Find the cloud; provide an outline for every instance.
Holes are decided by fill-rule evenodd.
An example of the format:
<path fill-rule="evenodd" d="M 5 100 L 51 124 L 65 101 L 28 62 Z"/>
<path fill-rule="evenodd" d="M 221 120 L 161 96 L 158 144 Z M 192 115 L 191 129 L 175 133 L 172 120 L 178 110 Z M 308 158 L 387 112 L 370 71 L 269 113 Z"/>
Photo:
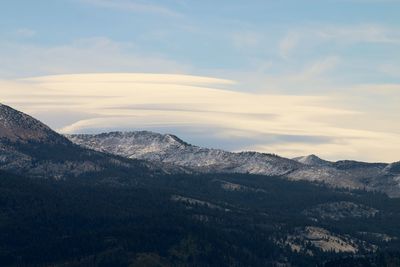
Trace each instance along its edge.
<path fill-rule="evenodd" d="M 400 44 L 400 31 L 396 28 L 372 24 L 361 24 L 359 25 L 345 25 L 341 26 L 335 25 L 313 25 L 306 27 L 291 28 L 287 33 L 278 43 L 278 51 L 280 56 L 285 59 L 289 59 L 292 56 L 300 54 L 303 51 L 310 51 L 312 48 L 335 44 L 344 46 L 348 45 L 366 43 L 372 43 L 392 45 L 396 45 Z"/>
<path fill-rule="evenodd" d="M 385 83 L 383 84 L 364 84 L 355 86 L 351 89 L 357 91 L 358 93 L 367 92 L 373 93 L 382 94 L 392 95 L 392 98 L 394 94 L 400 96 L 400 84 L 391 83 Z"/>
<path fill-rule="evenodd" d="M 179 17 L 183 15 L 175 11 L 163 6 L 149 3 L 150 1 L 142 2 L 135 0 L 79 0 L 84 3 L 104 8 L 114 9 L 127 12 L 144 13 L 151 13 L 159 15 L 174 17 Z"/>
<path fill-rule="evenodd" d="M 301 72 L 298 76 L 300 80 L 305 79 L 316 78 L 321 75 L 333 69 L 337 66 L 339 62 L 339 58 L 334 56 L 331 56 L 315 62 L 312 64 L 307 68 Z"/>
<path fill-rule="evenodd" d="M 279 53 L 284 59 L 288 59 L 294 49 L 295 49 L 299 42 L 299 35 L 296 33 L 290 32 L 280 41 L 279 46 Z"/>
<path fill-rule="evenodd" d="M 266 91 L 283 92 L 296 92 L 297 94 L 301 94 L 313 92 L 317 92 L 321 93 L 321 88 L 325 91 L 332 89 L 334 86 L 332 80 L 332 76 L 329 74 L 337 69 L 341 62 L 340 58 L 336 56 L 327 56 L 301 66 L 298 70 L 282 71 L 277 74 L 269 74 L 259 75 L 252 79 L 257 79 L 258 84 L 264 85 L 262 90 Z"/>
<path fill-rule="evenodd" d="M 177 74 L 162 74 L 140 73 L 102 73 L 100 74 L 82 74 L 66 75 L 46 76 L 27 78 L 21 80 L 39 83 L 78 83 L 86 84 L 101 83 L 120 83 L 143 84 L 157 84 L 159 83 L 163 85 L 172 84 L 178 84 L 182 85 L 186 84 L 191 85 L 232 85 L 237 82 L 231 80 L 207 77 Z"/>
<path fill-rule="evenodd" d="M 262 38 L 261 34 L 254 32 L 246 31 L 242 31 L 244 32 L 237 32 L 232 35 L 233 43 L 237 48 L 242 49 L 249 49 L 258 47 L 262 42 Z"/>
<path fill-rule="evenodd" d="M 313 150 L 323 155 L 324 158 L 338 160 L 350 159 L 357 160 L 362 160 L 372 162 L 385 162 L 398 161 L 399 156 L 398 153 L 398 147 L 393 145 L 400 135 L 396 134 L 384 134 L 374 137 L 347 139 L 349 138 L 342 139 L 338 142 L 332 142 L 316 143 L 312 144 Z M 284 155 L 303 155 L 304 151 L 309 151 L 310 144 L 302 142 L 275 142 L 277 143 L 249 147 L 250 149 L 258 151 L 278 151 Z M 363 132 L 359 132 L 360 136 L 362 136 Z"/>
<path fill-rule="evenodd" d="M 0 78 L 31 76 L 36 76 L 48 74 L 73 73 L 96 72 L 120 72 L 124 71 L 135 72 L 167 72 L 171 73 L 186 72 L 190 71 L 190 66 L 184 65 L 159 54 L 143 53 L 132 43 L 117 42 L 105 37 L 95 37 L 91 38 L 78 39 L 66 44 L 50 46 L 34 44 L 23 44 L 8 42 L 0 42 L 0 63 L 2 67 L 0 70 Z"/>
<path fill-rule="evenodd" d="M 400 77 L 400 66 L 392 64 L 382 64 L 382 65 L 378 67 L 378 71 L 391 77 L 396 77 L 396 78 Z"/>
<path fill-rule="evenodd" d="M 20 37 L 27 38 L 28 38 L 32 37 L 36 35 L 36 31 L 33 30 L 28 28 L 20 28 L 16 30 L 16 35 Z"/>
<path fill-rule="evenodd" d="M 363 25 L 339 26 L 328 26 L 320 29 L 316 31 L 319 37 L 328 41 L 334 41 L 342 43 L 377 43 L 400 44 L 400 32 L 396 29 L 390 28 L 378 25 L 368 24 Z"/>
<path fill-rule="evenodd" d="M 399 148 L 394 141 L 399 139 L 399 134 L 396 130 L 378 131 L 373 123 L 379 121 L 379 117 L 367 120 L 357 119 L 367 117 L 366 110 L 358 110 L 350 104 L 347 108 L 341 104 L 343 99 L 337 96 L 305 96 L 241 92 L 229 90 L 229 86 L 235 85 L 234 81 L 215 78 L 183 75 L 126 73 L 85 74 L 46 76 L 0 82 L 0 97 L 1 101 L 34 115 L 53 126 L 57 125 L 60 131 L 67 133 L 80 132 L 99 132 L 113 130 L 166 130 L 177 133 L 190 142 L 202 141 L 198 145 L 213 146 L 235 150 L 257 150 L 265 152 L 272 152 L 291 157 L 306 154 L 317 153 L 329 159 L 352 157 L 360 159 L 394 161 L 396 156 L 394 150 Z M 368 153 L 370 148 L 375 153 Z"/>

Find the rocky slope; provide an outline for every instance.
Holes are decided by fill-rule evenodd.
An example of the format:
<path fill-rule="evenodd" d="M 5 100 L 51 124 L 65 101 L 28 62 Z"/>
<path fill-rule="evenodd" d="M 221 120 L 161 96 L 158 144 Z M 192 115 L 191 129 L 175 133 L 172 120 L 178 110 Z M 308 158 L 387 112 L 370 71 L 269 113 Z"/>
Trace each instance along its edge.
<path fill-rule="evenodd" d="M 69 143 L 67 139 L 53 131 L 47 126 L 28 115 L 17 111 L 8 106 L 4 105 L 0 103 L 0 140 L 7 140 L 13 142 L 19 142 L 23 143 L 30 142 L 41 142 L 52 143 L 65 144 Z"/>
<path fill-rule="evenodd" d="M 145 131 L 137 132 L 114 132 L 95 135 L 67 135 L 66 137 L 78 145 L 95 150 L 121 156 L 132 159 L 139 159 L 168 164 L 173 164 L 189 171 L 213 173 L 246 173 L 273 176 L 282 176 L 294 180 L 304 180 L 324 183 L 334 187 L 374 190 L 384 192 L 393 197 L 400 197 L 400 178 L 398 170 L 398 163 L 387 164 L 383 163 L 368 163 L 353 161 L 344 161 L 332 162 L 321 159 L 314 155 L 292 159 L 288 159 L 271 154 L 252 152 L 244 152 L 236 153 L 215 149 L 209 149 L 191 145 L 170 134 L 161 134 Z"/>
<path fill-rule="evenodd" d="M 119 171 L 128 170 L 135 174 L 149 174 L 157 171 L 157 168 L 151 164 L 140 161 L 131 160 L 94 151 L 75 145 L 63 136 L 58 134 L 42 123 L 28 115 L 13 109 L 8 106 L 0 104 L 0 169 L 14 173 L 35 177 L 59 179 L 63 179 L 85 175 L 90 175 L 113 169 Z"/>

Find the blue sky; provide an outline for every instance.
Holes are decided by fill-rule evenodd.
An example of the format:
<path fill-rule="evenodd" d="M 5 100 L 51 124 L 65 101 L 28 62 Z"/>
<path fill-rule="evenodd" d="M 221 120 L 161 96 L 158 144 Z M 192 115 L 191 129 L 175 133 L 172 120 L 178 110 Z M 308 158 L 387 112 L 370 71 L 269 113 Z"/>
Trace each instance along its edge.
<path fill-rule="evenodd" d="M 96 46 L 96 42 L 108 40 L 111 45 L 120 46 L 121 53 L 132 54 L 139 54 L 143 57 L 159 58 L 177 65 L 170 70 L 173 72 L 187 71 L 194 74 L 215 75 L 217 71 L 228 78 L 236 77 L 237 73 L 261 72 L 267 75 L 275 75 L 299 72 L 311 65 L 327 58 L 338 58 L 336 66 L 328 70 L 330 78 L 338 83 L 381 82 L 398 82 L 399 76 L 391 73 L 390 69 L 397 70 L 400 59 L 399 45 L 400 39 L 400 2 L 379 0 L 273 1 L 186 1 L 87 0 L 26 1 L 17 0 L 4 2 L 0 11 L 1 21 L 0 33 L 2 42 L 12 45 L 39 47 L 71 46 L 87 41 L 87 45 Z M 52 71 L 39 70 L 27 66 L 21 71 L 3 69 L 3 76 L 15 76 L 37 74 L 48 74 Z M 153 72 L 147 68 L 133 65 L 119 66 L 111 65 L 107 71 Z M 81 66 L 82 70 L 90 72 L 99 71 L 94 63 L 92 66 Z M 11 48 L 8 53 L 22 53 Z M 64 70 L 73 73 L 77 71 L 72 68 Z M 167 64 L 159 69 L 171 67 Z"/>
<path fill-rule="evenodd" d="M 197 135 L 172 122 L 167 131 L 178 132 L 189 141 L 234 150 L 255 149 L 291 156 L 300 153 L 319 153 L 331 159 L 350 157 L 368 160 L 395 160 L 395 153 L 389 149 L 389 139 L 400 134 L 399 124 L 400 44 L 400 0 L 312 0 L 252 1 L 234 0 L 208 1 L 169 0 L 159 1 L 120 0 L 52 0 L 30 1 L 14 0 L 3 2 L 0 11 L 0 77 L 3 83 L 20 82 L 22 78 L 54 75 L 92 73 L 154 73 L 187 75 L 218 78 L 234 82 L 228 83 L 207 84 L 211 87 L 248 94 L 317 97 L 325 100 L 311 101 L 318 107 L 331 107 L 336 110 L 351 111 L 353 115 L 345 118 L 332 114 L 322 121 L 335 129 L 380 132 L 391 137 L 378 136 L 364 146 L 384 139 L 387 144 L 377 156 L 365 156 L 366 148 L 358 149 L 349 134 L 344 146 L 354 146 L 354 150 L 341 152 L 338 146 L 333 153 L 312 151 L 315 142 L 310 141 L 311 132 L 301 135 L 298 128 L 288 129 L 286 133 L 270 129 L 257 136 L 242 134 L 230 143 L 221 133 L 204 138 L 204 134 Z M 52 126 L 61 129 L 69 126 L 74 119 L 101 116 L 93 111 L 82 111 L 81 115 L 63 110 L 63 116 L 57 118 L 46 115 L 43 107 L 39 109 L 37 104 L 29 104 L 27 98 L 17 100 L 6 94 L 6 87 L 0 87 L 0 96 L 3 100 L 20 108 L 34 113 Z M 325 140 L 328 147 L 332 139 L 339 146 L 335 130 L 331 136 L 315 136 L 315 140 Z M 238 106 L 237 110 L 245 114 L 249 106 Z M 120 124 L 110 128 L 127 128 Z M 138 124 L 135 128 L 143 128 L 147 125 Z M 274 110 L 278 118 L 282 111 Z M 157 124 L 154 129 L 166 129 Z M 210 132 L 220 132 L 215 126 Z M 311 114 L 302 119 L 312 120 Z M 99 125 L 97 132 L 106 129 Z M 236 122 L 232 122 L 229 127 L 234 128 Z M 291 145 L 299 148 L 290 150 Z M 235 127 L 242 130 L 246 127 Z"/>

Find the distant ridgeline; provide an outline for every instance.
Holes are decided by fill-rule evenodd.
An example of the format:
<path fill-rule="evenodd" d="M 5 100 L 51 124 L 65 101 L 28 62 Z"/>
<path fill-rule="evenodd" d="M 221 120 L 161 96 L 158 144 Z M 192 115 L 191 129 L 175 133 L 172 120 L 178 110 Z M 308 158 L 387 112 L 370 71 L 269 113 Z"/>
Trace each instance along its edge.
<path fill-rule="evenodd" d="M 167 165 L 174 165 L 176 170 L 179 166 L 181 171 L 196 173 L 243 173 L 276 176 L 291 180 L 303 180 L 325 184 L 329 186 L 383 192 L 392 197 L 400 197 L 400 162 L 392 163 L 369 163 L 345 160 L 333 162 L 323 160 L 314 155 L 289 159 L 270 154 L 250 152 L 233 153 L 221 150 L 204 148 L 191 145 L 172 135 L 141 131 L 139 132 L 114 132 L 95 135 L 66 135 L 73 142 L 87 148 L 128 158 L 151 161 Z"/>

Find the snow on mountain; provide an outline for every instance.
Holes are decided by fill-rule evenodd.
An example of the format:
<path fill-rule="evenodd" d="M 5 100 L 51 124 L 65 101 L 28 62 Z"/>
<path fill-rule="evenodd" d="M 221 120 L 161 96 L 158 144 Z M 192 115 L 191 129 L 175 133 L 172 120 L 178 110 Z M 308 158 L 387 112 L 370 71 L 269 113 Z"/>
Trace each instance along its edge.
<path fill-rule="evenodd" d="M 32 175 L 59 178 L 68 175 L 76 176 L 88 172 L 100 171 L 107 168 L 111 164 L 139 170 L 144 169 L 169 173 L 194 172 L 213 173 L 245 173 L 272 176 L 280 176 L 293 180 L 304 180 L 323 183 L 334 187 L 366 189 L 384 192 L 393 197 L 400 197 L 400 162 L 388 164 L 384 163 L 369 163 L 345 160 L 334 162 L 325 161 L 314 155 L 292 159 L 283 158 L 273 154 L 249 152 L 232 153 L 224 150 L 204 148 L 188 144 L 174 135 L 154 133 L 146 131 L 134 132 L 114 132 L 95 135 L 69 135 L 64 137 L 30 116 L 5 105 L 0 104 L 0 169 L 13 171 Z M 131 159 L 145 160 L 140 162 L 130 161 L 123 161 L 115 155 Z M 109 155 L 92 151 L 93 150 L 108 153 Z M 92 150 L 83 149 L 76 144 Z"/>
<path fill-rule="evenodd" d="M 400 180 L 398 175 L 388 169 L 390 165 L 383 163 L 368 163 L 352 161 L 342 161 L 334 162 L 326 161 L 314 155 L 290 159 L 271 154 L 252 152 L 245 152 L 235 153 L 217 149 L 209 149 L 191 145 L 170 134 L 162 134 L 146 131 L 137 132 L 114 132 L 95 135 L 82 134 L 76 135 L 67 135 L 66 137 L 76 144 L 95 150 L 109 153 L 133 159 L 140 159 L 178 166 L 189 171 L 223 173 L 241 173 L 258 174 L 272 176 L 283 176 L 292 180 L 304 180 L 323 183 L 335 187 L 358 189 L 376 190 L 384 192 L 393 197 L 400 196 Z"/>
<path fill-rule="evenodd" d="M 294 169 L 299 168 L 301 164 L 291 160 L 279 157 L 275 155 L 250 152 L 233 153 L 217 149 L 209 149 L 191 145 L 183 141 L 174 135 L 166 134 L 164 135 L 146 131 L 138 132 L 117 132 L 105 133 L 97 135 L 66 135 L 73 142 L 88 148 L 121 156 L 134 159 L 140 159 L 177 165 L 193 171 L 214 172 L 227 172 L 260 174 L 277 175 L 284 175 L 290 173 Z"/>
<path fill-rule="evenodd" d="M 400 161 L 396 162 L 390 164 L 385 167 L 384 171 L 387 173 L 394 173 L 400 175 Z"/>
<path fill-rule="evenodd" d="M 293 158 L 293 160 L 297 161 L 306 165 L 315 166 L 328 166 L 332 165 L 332 162 L 331 162 L 324 160 L 313 154 L 311 154 L 311 155 L 299 157 Z"/>

